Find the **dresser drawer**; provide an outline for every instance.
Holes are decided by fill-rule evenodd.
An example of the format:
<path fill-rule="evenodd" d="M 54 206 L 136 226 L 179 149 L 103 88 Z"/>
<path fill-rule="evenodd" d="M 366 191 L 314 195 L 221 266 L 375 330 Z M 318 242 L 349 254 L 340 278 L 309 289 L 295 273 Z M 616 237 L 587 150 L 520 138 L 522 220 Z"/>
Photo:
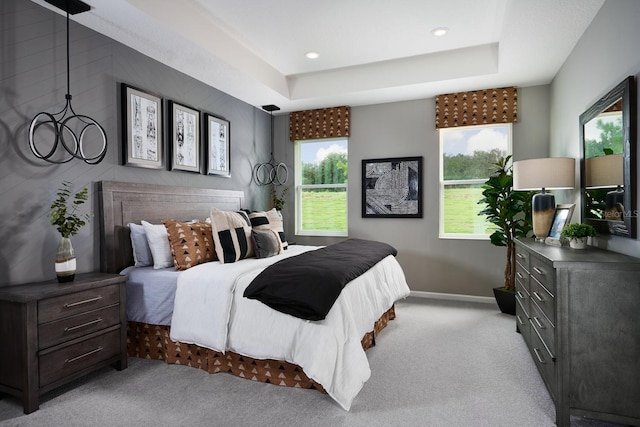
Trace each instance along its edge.
<path fill-rule="evenodd" d="M 519 300 L 517 300 L 516 307 L 516 325 L 518 330 L 528 344 L 530 341 L 530 321 L 528 315 Z"/>
<path fill-rule="evenodd" d="M 39 338 L 39 349 L 44 349 L 70 340 L 120 323 L 120 307 L 118 303 L 110 306 L 69 317 L 59 320 L 39 325 L 38 330 Z"/>
<path fill-rule="evenodd" d="M 531 292 L 531 305 L 537 305 L 541 310 L 544 313 L 554 326 L 556 325 L 555 308 L 555 297 L 543 286 L 534 278 L 532 277 L 530 282 Z"/>
<path fill-rule="evenodd" d="M 120 285 L 116 284 L 108 286 L 102 287 L 56 297 L 40 300 L 38 303 L 38 320 L 39 324 L 47 323 L 52 321 L 79 314 L 107 306 L 119 303 L 119 299 Z"/>
<path fill-rule="evenodd" d="M 520 284 L 522 288 L 526 290 L 526 292 L 530 294 L 530 277 L 529 272 L 524 269 L 520 264 L 516 264 L 516 273 L 515 275 L 516 285 Z"/>
<path fill-rule="evenodd" d="M 555 361 L 544 346 L 540 337 L 537 333 L 535 328 L 531 327 L 531 342 L 530 351 L 533 357 L 533 359 L 542 377 L 545 382 L 550 393 L 555 397 Z"/>
<path fill-rule="evenodd" d="M 552 295 L 555 295 L 556 291 L 554 272 L 552 265 L 532 256 L 530 263 L 530 272 L 533 277 L 537 279 L 539 283 L 543 285 Z"/>
<path fill-rule="evenodd" d="M 530 255 L 527 251 L 516 248 L 516 262 L 528 273 L 530 270 Z"/>
<path fill-rule="evenodd" d="M 531 304 L 530 321 L 531 327 L 536 330 L 542 341 L 542 343 L 546 348 L 551 356 L 555 358 L 556 353 L 555 346 L 555 326 L 549 320 L 539 307 L 534 302 Z"/>
<path fill-rule="evenodd" d="M 40 355 L 39 360 L 40 367 L 39 372 L 39 387 L 44 387 L 68 376 L 83 370 L 106 360 L 120 356 L 120 328 L 118 327 L 112 330 L 85 340 L 44 353 Z"/>

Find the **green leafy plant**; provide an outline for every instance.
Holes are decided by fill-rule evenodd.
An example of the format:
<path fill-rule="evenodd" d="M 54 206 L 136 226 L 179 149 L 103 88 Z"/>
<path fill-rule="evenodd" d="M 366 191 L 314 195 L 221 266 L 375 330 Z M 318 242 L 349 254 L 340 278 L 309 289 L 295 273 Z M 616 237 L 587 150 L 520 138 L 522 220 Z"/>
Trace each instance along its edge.
<path fill-rule="evenodd" d="M 87 213 L 83 215 L 78 215 L 79 206 L 83 204 L 88 198 L 88 191 L 86 187 L 74 194 L 70 205 L 68 205 L 68 201 L 72 195 L 71 191 L 72 183 L 63 180 L 62 187 L 58 189 L 57 197 L 50 207 L 51 209 L 48 216 L 52 225 L 56 226 L 57 230 L 63 237 L 68 238 L 77 234 L 80 228 L 84 226 L 90 219 L 91 215 Z"/>
<path fill-rule="evenodd" d="M 289 187 L 284 187 L 279 197 L 276 188 L 276 186 L 273 186 L 271 192 L 271 197 L 273 206 L 276 210 L 280 210 L 281 211 L 283 209 L 286 202 L 286 197 L 288 193 Z"/>
<path fill-rule="evenodd" d="M 507 247 L 507 260 L 504 275 L 504 289 L 511 291 L 515 290 L 515 274 L 516 270 L 515 247 L 514 239 L 518 237 L 528 237 L 532 231 L 531 214 L 532 209 L 531 204 L 532 192 L 521 192 L 513 191 L 513 177 L 512 168 L 509 164 L 512 156 L 500 157 L 494 165 L 495 169 L 483 186 L 482 198 L 477 203 L 486 205 L 478 215 L 485 215 L 488 221 L 496 226 L 496 230 L 490 235 L 490 240 L 493 245 Z"/>
<path fill-rule="evenodd" d="M 561 236 L 569 239 L 573 239 L 587 237 L 597 237 L 597 232 L 595 228 L 589 224 L 581 223 L 572 223 L 565 226 L 561 232 Z"/>

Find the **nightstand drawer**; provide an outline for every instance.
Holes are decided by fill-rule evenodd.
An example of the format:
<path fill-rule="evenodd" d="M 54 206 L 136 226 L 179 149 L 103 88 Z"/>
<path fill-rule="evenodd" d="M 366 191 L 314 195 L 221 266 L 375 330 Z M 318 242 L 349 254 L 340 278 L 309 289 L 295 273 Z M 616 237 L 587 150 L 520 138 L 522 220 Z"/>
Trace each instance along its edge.
<path fill-rule="evenodd" d="M 118 284 L 112 285 L 41 300 L 38 303 L 38 320 L 39 324 L 47 323 L 52 321 L 79 314 L 107 306 L 119 303 L 119 292 L 120 288 Z"/>
<path fill-rule="evenodd" d="M 120 323 L 120 307 L 118 303 L 107 307 L 91 311 L 78 315 L 65 318 L 60 320 L 39 325 L 38 330 L 39 338 L 39 349 L 44 349 L 70 340 Z"/>
<path fill-rule="evenodd" d="M 53 351 L 40 355 L 39 360 L 40 367 L 39 372 L 39 386 L 44 387 L 68 376 L 83 370 L 106 360 L 120 356 L 120 326 L 113 330 L 73 344 L 56 349 Z"/>
<path fill-rule="evenodd" d="M 538 306 L 551 322 L 554 326 L 556 324 L 555 309 L 555 297 L 543 286 L 535 278 L 531 278 L 530 284 L 531 290 L 531 297 L 532 305 L 535 304 Z"/>

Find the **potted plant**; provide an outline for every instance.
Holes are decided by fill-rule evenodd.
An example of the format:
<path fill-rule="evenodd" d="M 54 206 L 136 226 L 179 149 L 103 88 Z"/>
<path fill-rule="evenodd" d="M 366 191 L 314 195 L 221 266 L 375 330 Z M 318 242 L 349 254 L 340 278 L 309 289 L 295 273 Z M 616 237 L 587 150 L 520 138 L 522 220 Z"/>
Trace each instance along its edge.
<path fill-rule="evenodd" d="M 581 223 L 571 223 L 564 227 L 561 233 L 561 237 L 566 237 L 569 241 L 570 247 L 574 249 L 585 249 L 588 237 L 597 237 L 597 232 L 595 228 L 589 224 Z"/>
<path fill-rule="evenodd" d="M 283 209 L 286 202 L 286 198 L 289 188 L 290 187 L 284 187 L 279 197 L 276 188 L 275 184 L 272 188 L 271 193 L 272 202 L 273 206 L 276 210 L 280 212 Z"/>
<path fill-rule="evenodd" d="M 64 180 L 61 188 L 58 189 L 57 197 L 51 205 L 49 215 L 51 224 L 55 226 L 61 237 L 57 250 L 55 265 L 55 269 L 58 280 L 61 283 L 73 281 L 75 277 L 76 265 L 75 255 L 70 238 L 78 233 L 80 229 L 90 220 L 90 214 L 79 215 L 77 212 L 79 208 L 88 198 L 88 191 L 86 187 L 73 195 L 72 205 L 68 205 L 68 201 L 72 194 L 71 191 L 72 184 Z"/>
<path fill-rule="evenodd" d="M 512 168 L 509 164 L 512 156 L 502 157 L 494 164 L 495 169 L 483 186 L 482 197 L 477 203 L 485 205 L 478 215 L 485 215 L 488 221 L 496 227 L 489 239 L 493 245 L 507 247 L 507 255 L 503 286 L 494 288 L 494 295 L 502 312 L 515 315 L 515 277 L 516 269 L 515 246 L 514 238 L 529 236 L 533 229 L 531 221 L 531 192 L 519 192 L 513 191 L 513 177 Z"/>

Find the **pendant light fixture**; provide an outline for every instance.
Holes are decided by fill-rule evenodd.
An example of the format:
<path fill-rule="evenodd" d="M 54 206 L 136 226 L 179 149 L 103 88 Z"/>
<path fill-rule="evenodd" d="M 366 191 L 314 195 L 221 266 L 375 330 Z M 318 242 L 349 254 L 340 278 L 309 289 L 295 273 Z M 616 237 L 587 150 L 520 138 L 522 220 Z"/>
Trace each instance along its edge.
<path fill-rule="evenodd" d="M 254 170 L 254 178 L 257 184 L 262 185 L 275 185 L 280 186 L 286 184 L 288 177 L 288 168 L 285 163 L 279 162 L 281 163 L 276 162 L 273 155 L 274 147 L 273 116 L 273 112 L 281 109 L 275 105 L 265 105 L 261 108 L 270 113 L 271 129 L 271 153 L 270 160 L 267 162 L 257 164 Z"/>
<path fill-rule="evenodd" d="M 104 128 L 96 121 L 88 116 L 76 113 L 71 104 L 72 97 L 70 93 L 69 14 L 77 14 L 90 10 L 90 6 L 79 0 L 44 0 L 48 3 L 66 12 L 67 92 L 65 96 L 66 102 L 64 108 L 56 113 L 40 112 L 32 120 L 29 129 L 29 145 L 32 152 L 37 158 L 56 164 L 66 163 L 75 158 L 80 159 L 89 164 L 99 164 L 106 155 L 107 147 L 107 138 Z M 98 153 L 94 155 L 87 153 L 85 145 L 89 138 L 87 133 L 91 130 L 96 131 L 101 139 L 101 147 Z M 40 151 L 36 145 L 36 139 L 40 145 L 48 137 L 53 137 L 53 142 L 50 150 L 45 153 Z M 58 150 L 59 145 L 63 147 L 62 154 L 53 157 Z M 39 139 L 37 135 L 43 135 Z"/>

